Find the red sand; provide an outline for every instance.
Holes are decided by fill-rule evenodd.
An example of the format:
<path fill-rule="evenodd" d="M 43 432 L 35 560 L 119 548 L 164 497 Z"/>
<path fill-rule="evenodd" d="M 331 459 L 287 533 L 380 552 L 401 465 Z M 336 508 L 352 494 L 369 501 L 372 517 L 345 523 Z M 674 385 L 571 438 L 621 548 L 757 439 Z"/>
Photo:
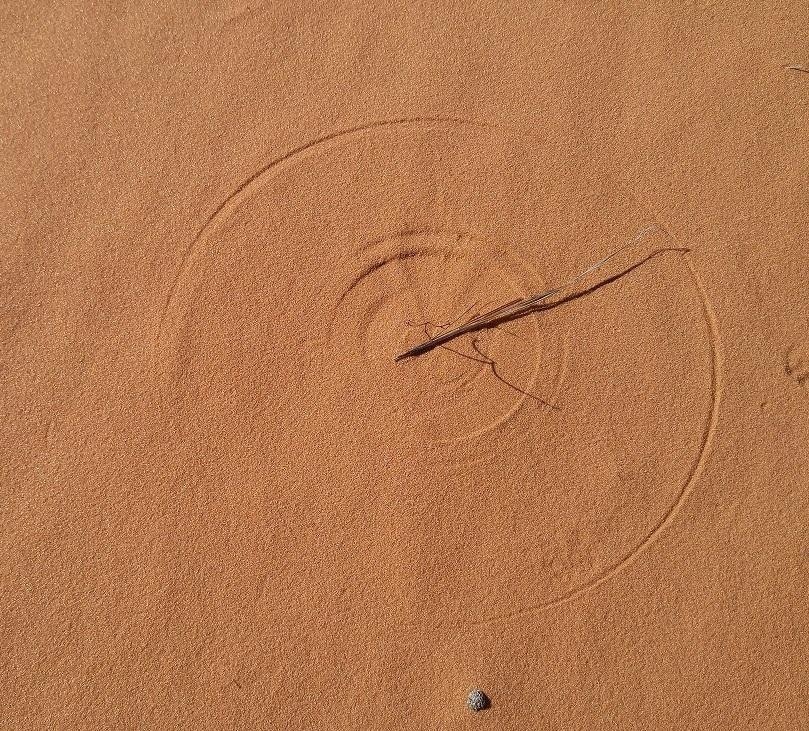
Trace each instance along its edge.
<path fill-rule="evenodd" d="M 1 726 L 12 729 L 529 729 L 801 729 L 807 724 L 807 486 L 809 482 L 809 176 L 809 77 L 804 73 L 806 4 L 661 3 L 636 5 L 541 3 L 535 10 L 491 4 L 322 7 L 217 3 L 189 7 L 140 4 L 126 11 L 15 4 L 3 9 L 2 315 L 3 512 Z M 616 279 L 551 311 L 523 317 L 397 364 L 392 358 L 444 325 L 568 279 L 651 225 L 655 231 L 591 280 Z M 473 714 L 465 700 L 474 687 L 486 692 L 492 707 Z"/>

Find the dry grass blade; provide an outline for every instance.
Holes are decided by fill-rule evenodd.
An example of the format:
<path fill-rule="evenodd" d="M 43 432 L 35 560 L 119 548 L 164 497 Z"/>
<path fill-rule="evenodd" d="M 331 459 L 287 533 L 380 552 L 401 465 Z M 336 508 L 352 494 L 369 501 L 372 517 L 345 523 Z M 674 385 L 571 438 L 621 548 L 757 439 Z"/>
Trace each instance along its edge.
<path fill-rule="evenodd" d="M 573 278 L 557 286 L 529 297 L 515 300 L 473 318 L 464 324 L 435 336 L 398 355 L 393 359 L 397 362 L 406 358 L 424 354 L 437 347 L 448 342 L 461 335 L 485 328 L 505 318 L 515 317 L 530 311 L 549 298 L 574 286 L 599 269 L 620 253 L 634 246 L 652 230 L 656 227 L 652 225 L 641 229 L 631 241 L 594 264 Z"/>

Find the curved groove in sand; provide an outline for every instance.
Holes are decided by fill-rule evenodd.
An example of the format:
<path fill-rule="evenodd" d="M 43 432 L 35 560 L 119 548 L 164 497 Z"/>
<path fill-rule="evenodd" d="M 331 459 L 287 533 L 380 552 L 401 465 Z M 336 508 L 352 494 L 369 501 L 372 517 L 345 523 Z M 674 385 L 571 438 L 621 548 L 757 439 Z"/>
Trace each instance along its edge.
<path fill-rule="evenodd" d="M 400 262 L 420 256 L 440 256 L 446 258 L 467 256 L 468 252 L 461 246 L 454 247 L 448 244 L 439 247 L 422 245 L 410 245 L 405 247 L 383 246 L 386 242 L 403 239 L 412 235 L 444 235 L 480 242 L 483 238 L 467 231 L 461 232 L 422 228 L 417 230 L 401 232 L 378 238 L 362 248 L 362 253 L 371 254 L 369 259 L 356 275 L 351 278 L 343 292 L 338 296 L 335 306 L 335 311 L 364 281 L 389 264 Z M 532 371 L 526 382 L 520 385 L 520 393 L 506 410 L 491 421 L 469 432 L 435 440 L 435 444 L 445 446 L 478 438 L 496 429 L 516 415 L 535 391 L 541 369 L 539 324 L 535 317 L 533 325 L 534 339 L 534 361 Z M 538 408 L 547 410 L 554 407 L 558 401 L 564 381 L 569 345 L 568 339 L 564 336 L 559 367 L 557 371 L 552 395 L 546 404 L 539 404 Z M 471 376 L 452 381 L 453 388 L 468 386 L 486 375 L 488 368 L 480 368 Z M 531 293 L 505 271 L 501 271 L 502 280 L 516 293 L 524 297 Z M 516 263 L 532 271 L 535 280 L 538 275 L 532 266 L 520 258 Z M 330 322 L 331 331 L 335 330 L 336 314 Z M 370 311 L 375 312 L 382 304 L 378 303 Z M 374 250 L 382 245 L 381 251 Z"/>
<path fill-rule="evenodd" d="M 689 254 L 684 254 L 684 259 L 700 299 L 707 327 L 710 352 L 711 402 L 698 453 L 685 481 L 669 509 L 636 546 L 621 559 L 615 562 L 587 583 L 551 600 L 530 605 L 513 612 L 496 615 L 469 623 L 474 626 L 509 620 L 534 612 L 562 605 L 572 601 L 608 581 L 635 562 L 660 536 L 675 520 L 692 493 L 695 485 L 705 468 L 717 428 L 722 391 L 722 368 L 721 343 L 718 321 L 701 278 Z"/>
<path fill-rule="evenodd" d="M 375 122 L 328 134 L 302 145 L 270 162 L 245 180 L 210 214 L 184 251 L 164 302 L 155 333 L 153 357 L 157 358 L 168 320 L 179 291 L 191 273 L 208 238 L 221 220 L 225 220 L 269 178 L 313 155 L 351 139 L 378 130 L 424 125 L 463 125 L 485 129 L 497 129 L 496 125 L 454 117 L 412 117 Z M 716 432 L 722 391 L 722 374 L 721 343 L 717 319 L 702 281 L 688 253 L 683 257 L 701 302 L 707 328 L 710 351 L 711 402 L 698 453 L 685 481 L 668 510 L 644 537 L 621 559 L 613 563 L 587 583 L 545 602 L 539 602 L 512 612 L 496 615 L 469 623 L 473 626 L 507 620 L 568 603 L 608 581 L 637 560 L 677 518 L 705 467 Z M 526 400 L 524 395 L 494 424 L 485 426 L 482 431 L 488 431 L 512 417 Z M 564 381 L 567 363 L 568 342 L 565 337 L 563 358 L 558 377 L 555 400 Z M 464 440 L 480 434 L 475 433 L 458 438 Z M 538 374 L 538 363 L 532 381 Z"/>
<path fill-rule="evenodd" d="M 160 316 L 154 338 L 154 354 L 159 350 L 166 321 L 182 281 L 186 279 L 195 262 L 197 254 L 217 222 L 228 217 L 265 182 L 265 178 L 275 176 L 288 167 L 296 164 L 312 154 L 319 153 L 332 146 L 336 146 L 354 137 L 360 137 L 372 131 L 392 128 L 433 124 L 442 125 L 463 125 L 481 128 L 495 128 L 488 123 L 451 117 L 430 117 L 426 116 L 379 121 L 327 134 L 306 143 L 276 158 L 258 170 L 245 180 L 211 213 L 187 246 L 182 256 L 175 275 L 170 285 Z"/>
<path fill-rule="evenodd" d="M 525 385 L 521 385 L 521 394 L 512 404 L 510 408 L 493 421 L 475 431 L 446 440 L 438 440 L 437 444 L 446 445 L 454 444 L 477 438 L 498 428 L 514 417 L 523 407 L 529 398 L 535 398 L 534 393 L 539 378 L 541 363 L 539 347 L 540 337 L 538 320 L 535 316 L 533 326 L 535 338 L 534 345 L 534 365 L 531 375 Z M 553 408 L 557 405 L 563 384 L 569 353 L 569 342 L 566 333 L 562 340 L 562 351 L 555 384 L 552 397 L 544 404 L 539 404 L 538 408 L 546 411 Z M 514 290 L 518 289 L 513 282 L 509 282 Z M 526 292 L 523 296 L 527 296 Z"/>

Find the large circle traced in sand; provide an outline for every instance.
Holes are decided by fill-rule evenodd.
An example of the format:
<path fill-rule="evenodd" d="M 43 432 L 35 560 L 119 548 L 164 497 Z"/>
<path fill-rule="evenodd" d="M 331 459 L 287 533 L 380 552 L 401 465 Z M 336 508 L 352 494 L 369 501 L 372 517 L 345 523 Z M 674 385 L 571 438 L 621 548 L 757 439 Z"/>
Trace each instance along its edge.
<path fill-rule="evenodd" d="M 317 553 L 299 559 L 359 590 L 365 608 L 432 612 L 443 621 L 486 621 L 553 605 L 593 588 L 633 561 L 675 517 L 692 488 L 707 453 L 718 406 L 717 336 L 710 308 L 688 254 L 659 253 L 615 282 L 560 308 L 454 341 L 421 357 L 394 364 L 392 356 L 445 325 L 565 279 L 624 243 L 653 219 L 637 200 L 606 172 L 565 170 L 565 152 L 480 124 L 451 120 L 407 120 L 372 125 L 313 142 L 261 169 L 225 202 L 191 242 L 169 295 L 155 344 L 155 365 L 163 401 L 181 437 L 236 474 L 262 482 L 280 507 L 296 517 L 286 532 L 320 530 Z M 674 245 L 658 226 L 626 262 Z"/>

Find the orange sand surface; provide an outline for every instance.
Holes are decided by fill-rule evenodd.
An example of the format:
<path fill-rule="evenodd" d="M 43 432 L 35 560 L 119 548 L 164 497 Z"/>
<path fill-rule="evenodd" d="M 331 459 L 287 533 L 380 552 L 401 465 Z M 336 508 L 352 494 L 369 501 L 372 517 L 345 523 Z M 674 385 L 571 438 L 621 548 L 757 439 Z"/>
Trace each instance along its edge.
<path fill-rule="evenodd" d="M 2 72 L 0 239 L 0 472 L 3 542 L 0 605 L 0 729 L 809 729 L 807 518 L 809 498 L 809 4 L 776 2 L 270 3 L 220 1 L 201 3 L 5 3 L 0 13 Z M 553 307 L 459 337 L 425 354 L 393 362 L 406 349 L 479 313 L 566 281 L 633 239 L 638 239 Z M 466 705 L 472 689 L 485 692 L 490 707 L 475 712 Z"/>

